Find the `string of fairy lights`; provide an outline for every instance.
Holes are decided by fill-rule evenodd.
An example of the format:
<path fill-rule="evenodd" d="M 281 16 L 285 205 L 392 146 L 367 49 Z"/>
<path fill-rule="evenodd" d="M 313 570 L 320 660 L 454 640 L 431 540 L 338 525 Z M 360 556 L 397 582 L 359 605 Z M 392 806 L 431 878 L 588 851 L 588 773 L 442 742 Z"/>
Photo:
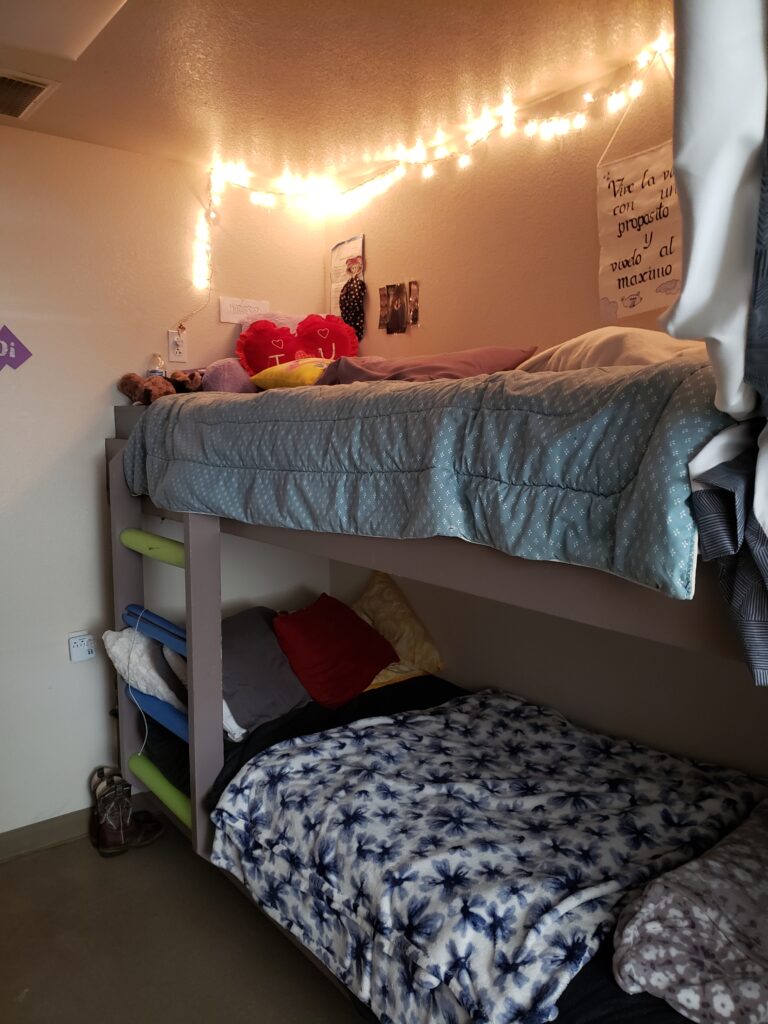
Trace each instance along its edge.
<path fill-rule="evenodd" d="M 494 136 L 506 139 L 518 135 L 527 140 L 545 143 L 584 131 L 599 114 L 616 115 L 643 93 L 645 78 L 654 62 L 661 61 L 672 74 L 672 36 L 662 31 L 658 37 L 641 51 L 631 66 L 631 74 L 623 83 L 609 90 L 584 91 L 578 108 L 561 114 L 543 117 L 528 116 L 552 99 L 537 101 L 518 108 L 509 93 L 505 94 L 498 106 L 484 106 L 478 115 L 469 112 L 465 123 L 448 132 L 439 127 L 428 141 L 418 138 L 410 148 L 403 143 L 361 155 L 360 166 L 371 166 L 371 177 L 354 187 L 344 188 L 331 174 L 302 176 L 287 169 L 264 190 L 252 185 L 255 176 L 242 161 L 225 161 L 215 156 L 209 173 L 207 205 L 200 212 L 196 223 L 193 262 L 193 285 L 200 290 L 211 289 L 211 229 L 219 219 L 218 210 L 229 187 L 247 190 L 253 205 L 269 210 L 281 205 L 315 218 L 344 217 L 356 213 L 409 175 L 418 173 L 425 182 L 434 178 L 441 167 L 452 163 L 462 172 L 473 165 L 473 151 Z"/>

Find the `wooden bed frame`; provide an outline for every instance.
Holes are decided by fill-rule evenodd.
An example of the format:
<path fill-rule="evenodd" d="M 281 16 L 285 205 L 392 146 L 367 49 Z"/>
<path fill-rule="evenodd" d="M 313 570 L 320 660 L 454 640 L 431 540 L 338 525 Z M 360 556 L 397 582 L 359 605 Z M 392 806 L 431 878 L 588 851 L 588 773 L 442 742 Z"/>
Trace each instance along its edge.
<path fill-rule="evenodd" d="M 221 646 L 221 535 L 229 534 L 407 578 L 660 643 L 741 660 L 740 648 L 718 591 L 714 568 L 700 564 L 694 600 L 678 601 L 606 573 L 561 563 L 528 561 L 455 539 L 395 540 L 315 533 L 250 525 L 197 513 L 174 513 L 154 507 L 148 499 L 131 496 L 125 481 L 122 458 L 126 440 L 118 438 L 106 441 L 113 569 L 113 597 L 116 628 L 122 628 L 122 611 L 128 603 L 144 604 L 143 557 L 121 545 L 119 535 L 125 528 L 141 528 L 145 515 L 181 521 L 186 552 L 185 588 L 188 643 L 188 671 L 192 844 L 198 855 L 209 856 L 213 829 L 203 800 L 223 765 Z M 141 747 L 142 739 L 138 716 L 128 707 L 129 699 L 118 687 L 120 767 L 139 792 L 145 788 L 128 769 L 127 757 Z"/>

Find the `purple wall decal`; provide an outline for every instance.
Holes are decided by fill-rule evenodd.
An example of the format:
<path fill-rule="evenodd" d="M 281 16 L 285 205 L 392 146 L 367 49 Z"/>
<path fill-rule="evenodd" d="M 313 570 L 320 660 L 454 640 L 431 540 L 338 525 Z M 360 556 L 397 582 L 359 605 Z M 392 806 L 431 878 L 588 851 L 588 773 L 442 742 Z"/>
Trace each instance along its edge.
<path fill-rule="evenodd" d="M 7 365 L 14 369 L 22 365 L 32 354 L 5 324 L 0 330 L 0 372 Z"/>

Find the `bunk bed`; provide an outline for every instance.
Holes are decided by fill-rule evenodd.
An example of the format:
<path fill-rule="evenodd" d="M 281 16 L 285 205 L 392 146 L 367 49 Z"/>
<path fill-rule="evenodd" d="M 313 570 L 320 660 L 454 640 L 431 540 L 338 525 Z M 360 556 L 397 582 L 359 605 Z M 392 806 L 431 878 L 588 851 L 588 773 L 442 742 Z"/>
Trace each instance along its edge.
<path fill-rule="evenodd" d="M 495 551 L 483 537 L 468 538 L 480 543 L 469 544 L 460 531 L 444 537 L 412 536 L 408 539 L 346 535 L 343 525 L 325 529 L 316 523 L 308 531 L 300 519 L 288 522 L 292 529 L 262 523 L 245 514 L 233 518 L 218 508 L 169 500 L 180 511 L 168 512 L 139 494 L 153 489 L 137 483 L 144 468 L 150 476 L 149 451 L 140 452 L 134 444 L 127 461 L 134 494 L 128 487 L 124 470 L 125 440 L 117 439 L 107 442 L 116 622 L 120 622 L 127 604 L 144 605 L 142 558 L 122 542 L 126 530 L 142 530 L 144 516 L 181 518 L 184 534 L 183 556 L 187 604 L 189 706 L 188 719 L 190 794 L 169 794 L 198 854 L 208 856 L 214 841 L 214 862 L 238 878 L 272 919 L 310 950 L 321 966 L 357 993 L 381 1021 L 496 1021 L 553 1019 L 557 997 L 566 997 L 559 1009 L 565 1010 L 568 997 L 589 974 L 585 969 L 566 988 L 564 982 L 589 958 L 608 927 L 620 892 L 670 868 L 664 876 L 665 894 L 648 912 L 655 915 L 674 886 L 676 866 L 682 864 L 737 824 L 765 791 L 756 781 L 714 766 L 684 765 L 677 759 L 634 745 L 594 736 L 580 747 L 572 727 L 552 711 L 493 694 L 474 694 L 439 703 L 420 718 L 415 713 L 354 720 L 327 733 L 291 736 L 266 748 L 225 787 L 215 811 L 216 834 L 214 839 L 206 794 L 214 786 L 223 764 L 222 727 L 220 541 L 226 533 L 282 545 L 362 566 L 385 568 L 402 575 L 591 624 L 697 650 L 733 655 L 736 649 L 715 596 L 714 577 L 699 567 L 696 592 L 691 601 L 675 601 L 647 587 L 666 588 L 642 572 L 634 578 L 646 588 L 600 571 L 610 567 L 595 560 L 588 566 L 524 561 L 513 548 L 499 543 Z M 708 250 L 717 263 L 714 276 L 731 273 L 720 258 L 723 251 L 744 259 L 735 276 L 739 278 L 736 301 L 745 312 L 754 239 L 731 238 L 732 209 L 746 200 L 753 221 L 756 215 L 759 172 L 751 158 L 763 142 L 765 106 L 765 57 L 762 32 L 750 31 L 755 40 L 750 44 L 729 21 L 722 4 L 678 5 L 677 40 L 684 39 L 680 77 L 686 85 L 681 98 L 696 114 L 691 123 L 706 135 L 706 144 L 688 151 L 683 143 L 681 168 L 690 176 L 695 194 L 697 179 L 707 179 L 707 163 L 722 145 L 720 128 L 729 139 L 749 122 L 747 136 L 756 140 L 752 150 L 741 145 L 728 185 L 741 197 L 733 201 L 728 187 L 713 194 L 722 210 L 716 216 L 721 245 L 714 244 L 711 224 L 697 251 Z M 688 336 L 708 336 L 711 361 L 718 372 L 718 405 L 739 419 L 749 415 L 757 400 L 754 388 L 765 395 L 762 362 L 750 356 L 750 339 L 764 346 L 761 315 L 750 326 L 750 337 L 734 338 L 734 322 L 746 328 L 747 316 L 729 319 L 729 301 L 722 302 L 721 332 L 708 330 L 707 320 L 721 316 L 707 304 L 717 288 L 705 288 L 704 303 L 699 281 L 699 306 L 692 274 L 677 310 L 677 329 Z M 374 881 L 386 883 L 387 895 L 377 905 L 393 911 L 367 923 L 369 931 L 338 925 L 341 918 L 355 919 L 359 905 L 367 900 L 364 885 L 338 902 L 328 888 L 334 875 L 353 875 L 354 864 L 335 862 L 356 855 L 363 860 L 371 854 L 365 838 L 356 850 L 343 844 L 346 827 L 366 820 L 367 808 L 379 806 L 364 784 L 377 773 L 360 760 L 361 752 L 376 764 L 395 762 L 394 780 L 404 785 L 398 803 L 380 818 L 384 830 L 400 828 L 395 835 L 371 836 L 386 871 L 374 876 Z M 467 815 L 481 813 L 482 829 L 500 827 L 504 836 L 482 835 L 483 850 L 494 855 L 514 850 L 542 862 L 563 857 L 558 868 L 546 868 L 564 896 L 559 921 L 565 926 L 550 933 L 552 900 L 530 897 L 536 908 L 532 927 L 521 940 L 514 913 L 503 911 L 496 883 L 504 874 L 502 866 L 491 859 L 474 856 L 462 867 L 461 860 Z M 518 801 L 493 802 L 498 794 L 491 785 L 481 799 L 466 792 L 477 779 L 470 769 L 487 761 L 487 752 L 498 739 L 509 740 L 510 719 L 518 741 L 505 748 L 506 761 L 525 756 L 521 795 L 533 798 L 524 835 L 513 837 L 504 830 L 520 825 Z M 751 843 L 766 825 L 764 807 L 715 849 L 717 885 L 708 890 L 709 903 L 721 905 L 719 887 L 735 869 L 749 892 L 765 891 L 765 868 Z M 315 778 L 325 784 L 317 788 L 331 790 L 340 778 L 342 796 L 356 796 L 335 827 L 341 839 L 326 856 L 321 843 L 311 879 L 302 874 L 306 866 L 300 828 L 312 833 L 318 825 L 308 814 L 302 822 L 296 810 L 313 806 Z M 167 788 L 132 753 L 142 745 L 137 719 L 121 687 L 119 691 L 119 720 L 122 769 L 137 782 L 145 781 L 169 802 Z M 696 77 L 703 70 L 708 75 L 716 62 L 722 64 L 723 82 L 761 98 L 733 115 L 727 104 L 712 117 L 709 105 L 711 94 Z M 593 790 L 571 793 L 565 781 L 570 763 L 582 783 L 604 783 L 608 792 L 627 801 L 632 813 L 623 817 L 616 834 L 611 830 L 611 813 L 601 815 Z M 696 986 L 710 995 L 724 992 L 716 973 L 724 980 L 736 944 L 731 941 L 721 959 L 714 946 L 696 960 Z M 546 811 L 574 799 L 569 836 L 554 835 L 546 853 L 527 849 L 528 838 L 547 832 Z M 399 841 L 401 835 L 412 859 L 432 850 L 438 858 L 433 879 L 402 871 L 388 858 Z M 612 1007 L 613 1017 L 603 1016 L 599 1019 L 676 1021 L 682 1018 L 663 1004 L 646 1007 L 636 1015 L 626 1001 Z M 418 832 L 417 817 L 428 817 L 435 810 L 447 820 L 433 825 L 453 832 L 455 840 L 449 847 L 434 846 L 430 835 Z M 738 997 L 764 999 L 765 962 L 750 965 L 759 973 L 742 975 L 747 983 Z M 615 777 L 602 778 L 604 764 L 621 746 L 624 768 L 636 777 L 618 784 Z M 401 752 L 425 743 L 422 757 L 416 761 L 421 777 L 396 769 Z M 652 942 L 643 947 L 655 967 L 657 990 L 672 1003 L 656 945 Z M 759 237 L 756 312 L 762 313 L 765 238 Z M 435 887 L 452 894 L 468 889 L 467 895 L 451 902 L 450 909 L 437 909 L 434 900 Z M 698 870 L 700 880 L 707 875 L 706 856 L 688 866 L 682 888 L 688 887 Z M 593 813 L 597 807 L 599 823 L 594 834 L 595 848 L 586 849 L 577 842 L 584 829 L 595 824 Z M 490 886 L 472 897 L 474 880 L 469 879 L 470 865 L 473 872 L 481 867 Z M 698 196 L 700 208 L 694 203 L 694 226 L 707 220 L 706 208 L 713 196 Z M 496 967 L 496 974 L 477 975 L 469 961 L 473 955 Z M 652 821 L 643 817 L 646 805 L 639 788 L 648 783 L 656 816 Z M 758 525 L 765 528 L 764 492 L 757 489 L 754 510 Z M 484 984 L 499 991 L 488 1003 L 496 1006 L 490 1018 L 482 1010 Z M 444 787 L 433 794 L 434 808 L 425 810 L 417 797 L 432 785 Z M 438 771 L 444 766 L 469 765 L 455 785 L 448 770 L 442 779 Z M 744 0 L 754 24 L 763 23 L 759 0 Z M 674 928 L 673 920 L 686 918 L 675 903 L 664 918 L 664 928 Z M 570 899 L 575 907 L 585 899 L 586 916 L 572 920 Z M 697 942 L 703 935 L 706 915 L 694 914 Z M 712 1006 L 726 1020 L 734 1005 L 717 1005 L 717 995 Z M 561 785 L 558 795 L 539 786 L 545 778 Z M 452 939 L 442 934 L 443 924 L 453 916 Z M 701 67 L 692 73 L 684 61 L 694 55 Z M 629 904 L 636 927 L 643 928 L 635 903 Z M 733 924 L 721 916 L 714 924 L 716 932 Z M 565 1021 L 588 1021 L 596 1018 L 576 1013 Z M 585 873 L 597 886 L 581 892 Z M 646 936 L 664 931 L 655 918 Z M 301 886 L 308 887 L 311 906 L 300 898 Z M 583 856 L 584 872 L 572 865 L 574 856 Z M 415 827 L 422 844 L 407 845 Z M 762 89 L 754 89 L 753 71 L 759 72 Z M 277 434 L 271 433 L 267 446 L 279 447 Z M 355 753 L 345 765 L 338 751 Z M 694 1005 L 681 999 L 677 1004 L 682 1011 Z M 691 445 L 695 450 L 708 439 L 702 436 Z M 174 460 L 175 454 L 166 452 L 159 461 Z M 169 491 L 160 486 L 159 494 L 173 494 L 173 479 Z M 458 814 L 456 800 L 464 801 L 465 810 Z M 670 845 L 664 845 L 669 832 L 677 837 Z M 734 290 L 726 288 L 726 299 L 734 300 Z M 280 875 L 275 862 L 291 870 Z M 709 121 L 719 124 L 719 128 L 704 130 Z M 177 451 L 185 451 L 186 441 L 182 436 Z M 760 547 L 754 547 L 756 562 L 762 557 Z M 704 484 L 715 489 L 711 475 Z M 687 578 L 683 596 L 690 597 Z M 768 212 L 768 187 L 763 198 Z M 626 976 L 626 962 L 621 961 L 621 971 Z M 538 739 L 531 741 L 528 725 Z M 537 801 L 546 792 L 546 805 Z M 496 947 L 500 935 L 506 945 Z M 689 270 L 698 268 L 689 258 Z M 381 969 L 389 956 L 389 968 Z M 727 850 L 737 858 L 729 861 Z M 707 512 L 714 518 L 714 505 Z"/>
<path fill-rule="evenodd" d="M 693 599 L 684 602 L 595 568 L 551 562 L 534 562 L 454 537 L 397 539 L 336 534 L 247 523 L 206 512 L 167 510 L 154 505 L 147 495 L 132 494 L 126 479 L 126 464 L 135 466 L 137 442 L 144 430 L 145 412 L 134 433 L 134 451 L 128 451 L 125 437 L 107 441 L 116 623 L 125 622 L 125 607 L 144 604 L 142 556 L 129 545 L 129 531 L 141 531 L 149 517 L 181 520 L 185 542 L 161 558 L 184 569 L 186 593 L 188 708 L 185 735 L 189 745 L 189 796 L 168 782 L 147 757 L 136 756 L 143 743 L 143 730 L 128 693 L 121 686 L 118 691 L 121 768 L 133 782 L 154 792 L 191 839 L 195 850 L 232 874 L 293 940 L 306 947 L 325 972 L 348 985 L 365 1006 L 373 1005 L 380 1020 L 420 1019 L 406 1003 L 415 974 L 387 1009 L 371 989 L 338 965 L 351 957 L 349 936 L 333 933 L 342 946 L 334 950 L 331 935 L 317 932 L 298 904 L 287 909 L 284 900 L 256 892 L 246 851 L 258 843 L 245 820 L 252 797 L 245 796 L 245 812 L 236 800 L 246 785 L 247 766 L 237 775 L 238 783 L 220 784 L 223 766 L 220 547 L 223 534 L 244 537 L 395 574 L 658 641 L 738 657 L 735 641 L 726 624 L 712 574 L 700 573 Z M 430 994 L 417 999 L 424 1020 L 451 1019 L 472 996 L 468 975 L 448 987 L 424 979 L 424 962 L 416 972 Z M 556 987 L 546 973 L 532 978 L 525 994 L 512 977 L 498 1003 L 517 998 L 551 1003 L 562 994 L 565 1007 L 573 996 L 564 985 L 568 970 Z M 724 803 L 707 806 L 707 814 L 721 823 L 708 837 L 713 842 L 726 820 L 731 826 L 748 811 L 753 793 L 748 796 L 736 790 L 720 793 Z M 604 954 L 579 984 L 601 988 L 591 1003 L 618 998 Z M 397 976 L 401 946 L 368 950 L 368 939 L 357 933 L 358 950 L 365 949 L 393 979 Z M 261 757 L 293 758 L 302 740 L 290 731 L 262 750 Z M 465 709 L 465 738 L 468 720 L 481 724 L 489 715 L 488 698 L 462 697 L 481 702 Z M 591 922 L 592 937 L 579 956 L 588 960 L 604 933 L 609 914 Z M 697 847 L 686 845 L 657 855 L 656 866 L 673 866 Z M 318 880 L 300 883 L 287 877 L 270 884 L 274 890 L 314 889 Z M 169 406 L 178 411 L 187 402 L 171 399 L 150 412 L 161 423 Z M 651 1004 L 652 1021 L 678 1021 L 672 1010 Z M 220 797 L 214 834 L 208 797 L 213 787 Z M 696 804 L 709 792 L 710 778 L 703 787 L 685 798 Z M 389 715 L 401 740 L 408 722 Z M 286 831 L 281 810 L 273 820 L 279 836 Z M 340 727 L 327 734 L 336 749 L 343 731 Z M 437 705 L 417 727 L 436 723 Z M 326 733 L 320 731 L 309 738 L 313 751 Z M 577 929 L 568 940 L 580 947 L 582 933 Z M 179 445 L 179 438 L 160 428 L 169 443 Z M 477 899 L 494 907 L 493 895 L 477 895 Z M 496 847 L 499 837 L 484 837 L 478 841 Z M 542 775 L 553 776 L 553 763 L 541 766 Z M 447 938 L 442 953 L 444 961 L 453 947 Z M 388 745 L 394 734 L 383 733 L 378 740 Z M 495 939 L 486 958 L 491 965 L 495 955 Z M 541 952 L 538 959 L 548 964 L 552 953 Z M 151 704 L 141 703 L 145 714 L 154 715 Z M 669 805 L 665 808 L 673 819 L 680 810 Z M 285 806 L 293 799 L 287 791 L 281 797 Z M 404 796 L 403 806 L 411 806 L 413 794 Z M 626 1015 L 627 1007 L 619 1003 L 615 1012 Z M 249 405 L 256 406 L 264 396 L 254 396 Z M 442 705 L 443 694 L 427 704 Z M 641 866 L 633 881 L 646 877 Z M 682 779 L 671 788 L 686 790 Z M 505 718 L 516 707 L 505 705 Z M 360 806 L 353 813 L 366 815 Z"/>

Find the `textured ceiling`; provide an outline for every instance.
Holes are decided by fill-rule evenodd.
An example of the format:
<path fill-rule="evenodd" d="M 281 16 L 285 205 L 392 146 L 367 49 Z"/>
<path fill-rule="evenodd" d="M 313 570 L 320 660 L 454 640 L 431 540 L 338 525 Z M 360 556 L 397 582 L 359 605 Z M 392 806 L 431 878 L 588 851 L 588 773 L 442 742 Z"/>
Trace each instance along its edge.
<path fill-rule="evenodd" d="M 272 3 L 233 0 L 129 0 L 77 60 L 57 69 L 64 84 L 19 127 L 124 149 L 207 165 L 215 149 L 226 159 L 243 159 L 260 175 L 278 174 L 287 163 L 293 171 L 323 171 L 328 164 L 356 163 L 365 149 L 407 142 L 464 120 L 468 107 L 499 103 L 508 88 L 518 104 L 580 84 L 631 60 L 661 28 L 672 29 L 671 0 L 389 0 L 284 0 Z M 11 53 L 0 22 L 0 58 L 7 67 Z M 34 64 L 33 55 L 18 53 L 18 60 Z M 15 64 L 15 71 L 35 71 Z"/>
<path fill-rule="evenodd" d="M 125 0 L 0 0 L 0 38 L 5 45 L 75 61 L 126 1 Z"/>

